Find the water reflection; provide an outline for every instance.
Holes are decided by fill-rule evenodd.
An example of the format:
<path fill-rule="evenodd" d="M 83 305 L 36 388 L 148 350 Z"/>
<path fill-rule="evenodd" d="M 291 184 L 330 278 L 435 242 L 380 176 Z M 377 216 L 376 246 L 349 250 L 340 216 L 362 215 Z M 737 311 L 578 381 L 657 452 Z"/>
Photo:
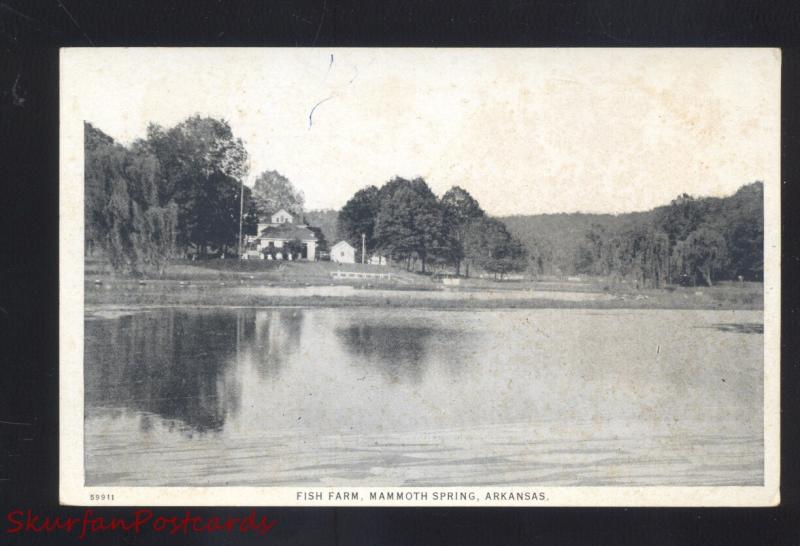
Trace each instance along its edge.
<path fill-rule="evenodd" d="M 149 313 L 122 317 L 117 320 L 88 321 L 86 325 L 85 352 L 87 362 L 85 378 L 86 405 L 95 408 L 123 408 L 158 415 L 168 421 L 177 421 L 199 432 L 218 430 L 223 426 L 227 414 L 238 412 L 237 382 L 235 374 L 224 373 L 236 346 L 236 322 L 208 313 L 187 313 L 169 310 L 155 315 Z M 151 424 L 144 417 L 140 426 L 146 430 Z"/>
<path fill-rule="evenodd" d="M 463 359 L 451 349 L 460 332 L 439 327 L 383 323 L 379 319 L 366 321 L 343 315 L 333 315 L 312 327 L 313 333 L 304 340 L 305 311 L 301 309 L 239 310 L 229 312 L 165 310 L 124 316 L 111 320 L 90 320 L 86 322 L 86 411 L 104 411 L 125 409 L 139 414 L 139 428 L 144 432 L 153 428 L 152 416 L 160 416 L 170 431 L 181 430 L 191 433 L 204 433 L 221 430 L 228 420 L 236 417 L 242 405 L 243 390 L 242 381 L 258 381 L 249 392 L 283 380 L 282 374 L 291 363 L 310 367 L 322 365 L 334 354 L 350 369 L 355 381 L 377 377 L 383 385 L 417 384 L 422 380 L 426 366 L 435 361 L 443 365 L 448 375 L 458 376 Z M 287 390 L 302 390 L 302 385 L 292 385 Z M 252 368 L 254 377 L 247 375 Z"/>
<path fill-rule="evenodd" d="M 250 359 L 256 363 L 256 368 L 261 378 L 277 378 L 290 355 L 296 350 L 300 343 L 303 330 L 304 314 L 302 309 L 288 309 L 286 310 L 240 310 L 237 314 L 237 320 L 241 323 L 240 358 Z"/>
<path fill-rule="evenodd" d="M 86 322 L 85 339 L 85 386 L 87 410 L 114 410 L 125 409 L 140 413 L 139 426 L 144 433 L 153 427 L 152 416 L 157 415 L 164 420 L 168 428 L 201 433 L 221 430 L 227 419 L 235 417 L 240 410 L 242 389 L 238 363 L 245 359 L 254 363 L 258 374 L 263 377 L 276 377 L 289 354 L 297 347 L 302 333 L 303 313 L 297 310 L 267 311 L 240 310 L 232 314 L 196 311 L 188 312 L 169 310 L 124 316 L 114 320 L 91 320 Z"/>
<path fill-rule="evenodd" d="M 723 332 L 750 334 L 764 334 L 764 327 L 763 323 L 716 323 L 718 324 L 713 324 L 708 328 L 713 328 Z"/>
<path fill-rule="evenodd" d="M 336 334 L 353 358 L 353 364 L 366 371 L 379 371 L 390 383 L 404 380 L 419 382 L 422 376 L 423 363 L 427 362 L 428 341 L 435 332 L 434 328 L 421 326 L 407 326 L 373 325 L 357 322 L 348 326 L 335 329 Z"/>
<path fill-rule="evenodd" d="M 757 470 L 762 426 L 763 341 L 756 335 L 733 335 L 716 327 L 721 324 L 758 324 L 756 312 L 652 312 L 621 315 L 550 310 L 455 312 L 413 309 L 273 309 L 157 310 L 101 319 L 89 317 L 85 322 L 86 480 L 91 484 L 164 485 L 323 483 L 345 479 L 355 484 L 483 483 L 522 479 L 517 472 L 542 472 L 562 461 L 542 461 L 555 440 L 586 456 L 585 471 L 597 472 L 598 441 L 626 437 L 639 446 L 660 435 L 671 438 L 668 450 L 646 448 L 647 458 L 663 451 L 664 478 L 680 480 L 687 469 L 667 467 L 684 456 L 708 463 L 693 439 L 713 433 L 729 447 L 739 435 L 748 441 L 718 455 L 723 483 L 742 483 L 728 462 L 744 458 Z M 612 456 L 608 457 L 611 475 L 626 479 Z M 559 481 L 552 472 L 530 478 Z M 572 467 L 563 473 L 564 480 L 574 480 Z"/>

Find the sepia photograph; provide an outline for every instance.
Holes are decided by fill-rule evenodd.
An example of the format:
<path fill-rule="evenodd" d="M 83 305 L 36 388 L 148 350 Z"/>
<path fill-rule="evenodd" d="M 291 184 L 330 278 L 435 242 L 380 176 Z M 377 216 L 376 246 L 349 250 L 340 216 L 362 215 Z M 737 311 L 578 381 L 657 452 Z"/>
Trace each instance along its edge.
<path fill-rule="evenodd" d="M 60 313 L 61 502 L 100 504 L 526 506 L 774 505 L 779 501 L 780 171 L 780 50 L 773 49 L 405 49 L 66 48 L 61 50 Z"/>

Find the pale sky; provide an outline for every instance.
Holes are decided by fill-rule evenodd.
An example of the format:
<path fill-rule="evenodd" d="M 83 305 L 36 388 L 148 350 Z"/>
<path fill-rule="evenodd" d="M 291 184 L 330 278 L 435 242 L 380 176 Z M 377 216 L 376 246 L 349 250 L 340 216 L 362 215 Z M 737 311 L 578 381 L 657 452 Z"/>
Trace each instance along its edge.
<path fill-rule="evenodd" d="M 123 143 L 145 136 L 149 121 L 169 127 L 196 113 L 228 120 L 236 136 L 242 138 L 251 157 L 250 183 L 263 170 L 278 170 L 306 194 L 306 209 L 340 208 L 355 191 L 369 184 L 379 185 L 397 175 L 408 178 L 422 176 L 439 196 L 455 184 L 465 188 L 493 215 L 565 212 L 626 212 L 666 204 L 678 194 L 725 195 L 752 181 L 779 182 L 780 63 L 778 50 L 759 49 L 140 49 L 62 49 L 62 75 L 79 93 L 65 105 L 71 118 L 85 119 Z"/>

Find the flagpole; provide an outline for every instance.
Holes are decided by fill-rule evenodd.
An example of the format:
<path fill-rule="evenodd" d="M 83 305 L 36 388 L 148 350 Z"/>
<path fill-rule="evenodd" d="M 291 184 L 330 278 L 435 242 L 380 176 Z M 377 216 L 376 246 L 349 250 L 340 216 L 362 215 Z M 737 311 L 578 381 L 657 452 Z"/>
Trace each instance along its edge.
<path fill-rule="evenodd" d="M 239 227 L 238 250 L 238 258 L 241 259 L 242 255 L 242 235 L 243 223 L 242 219 L 243 213 L 243 202 L 244 180 L 243 176 L 241 181 L 240 196 L 240 206 Z"/>
<path fill-rule="evenodd" d="M 246 173 L 241 177 L 240 196 L 240 204 L 239 227 L 238 252 L 238 257 L 240 260 L 242 256 L 243 222 L 243 202 L 244 184 L 244 180 L 245 176 L 249 175 L 250 169 L 250 158 L 248 154 L 247 163 L 247 169 Z"/>

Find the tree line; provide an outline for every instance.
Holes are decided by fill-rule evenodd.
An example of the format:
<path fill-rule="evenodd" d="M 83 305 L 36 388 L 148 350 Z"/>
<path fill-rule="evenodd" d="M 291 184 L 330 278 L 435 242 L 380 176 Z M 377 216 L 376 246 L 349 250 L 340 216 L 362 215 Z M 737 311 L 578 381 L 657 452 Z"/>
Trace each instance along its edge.
<path fill-rule="evenodd" d="M 212 252 L 218 255 L 237 254 L 239 245 L 240 211 L 243 235 L 256 233 L 258 220 L 284 208 L 296 214 L 302 213 L 304 198 L 282 174 L 269 170 L 257 176 L 252 189 L 242 183 L 249 173 L 248 154 L 241 139 L 237 138 L 226 121 L 208 117 L 193 116 L 169 128 L 150 123 L 146 137 L 125 146 L 89 123 L 84 123 L 85 173 L 85 246 L 88 254 L 101 249 L 115 272 L 135 275 L 150 274 L 161 275 L 169 259 L 190 254 L 206 255 Z"/>
<path fill-rule="evenodd" d="M 725 198 L 697 198 L 684 194 L 673 200 L 669 205 L 657 208 L 649 215 L 611 229 L 596 224 L 588 231 L 575 259 L 576 272 L 631 278 L 639 285 L 657 287 L 671 283 L 711 285 L 718 280 L 737 279 L 760 281 L 763 277 L 763 183 L 756 182 L 742 187 L 732 196 Z"/>
<path fill-rule="evenodd" d="M 407 179 L 396 177 L 379 187 L 372 185 L 359 190 L 344 206 L 338 214 L 337 228 L 338 234 L 355 246 L 360 257 L 363 235 L 367 253 L 385 256 L 395 263 L 403 263 L 407 269 L 425 272 L 432 266 L 438 269 L 452 268 L 456 273 L 469 275 L 470 267 L 476 267 L 501 277 L 511 271 L 521 271 L 527 268 L 527 255 L 524 245 L 510 234 L 503 222 L 488 216 L 475 199 L 463 188 L 454 186 L 438 199 L 423 178 Z"/>
<path fill-rule="evenodd" d="M 723 198 L 679 196 L 669 204 L 647 211 L 615 215 L 573 213 L 507 217 L 503 219 L 515 235 L 525 242 L 530 257 L 532 273 L 555 275 L 587 274 L 609 277 L 612 282 L 627 279 L 640 285 L 657 287 L 667 284 L 708 284 L 723 280 L 738 280 L 759 281 L 763 279 L 763 183 L 757 182 L 741 187 L 735 194 Z"/>
<path fill-rule="evenodd" d="M 683 194 L 667 205 L 647 212 L 613 215 L 566 214 L 491 218 L 467 191 L 455 185 L 438 199 L 421 177 L 411 180 L 397 177 L 380 186 L 369 186 L 357 191 L 336 216 L 336 231 L 360 252 L 363 233 L 368 254 L 381 254 L 411 269 L 439 269 L 467 275 L 476 268 L 500 276 L 525 269 L 532 274 L 588 274 L 635 280 L 640 286 L 658 286 L 680 282 L 711 284 L 724 279 L 762 280 L 763 274 L 763 184 L 755 181 L 726 198 L 698 198 Z M 89 123 L 85 123 L 85 243 L 88 254 L 100 249 L 116 272 L 137 275 L 161 274 L 170 259 L 190 254 L 234 254 L 238 253 L 240 209 L 243 235 L 255 234 L 259 220 L 283 208 L 297 215 L 304 215 L 304 195 L 282 174 L 269 170 L 256 176 L 252 189 L 242 183 L 249 173 L 248 154 L 241 139 L 235 137 L 227 121 L 195 115 L 169 128 L 151 124 L 145 137 L 125 146 Z M 317 216 L 332 225 L 334 212 Z"/>

